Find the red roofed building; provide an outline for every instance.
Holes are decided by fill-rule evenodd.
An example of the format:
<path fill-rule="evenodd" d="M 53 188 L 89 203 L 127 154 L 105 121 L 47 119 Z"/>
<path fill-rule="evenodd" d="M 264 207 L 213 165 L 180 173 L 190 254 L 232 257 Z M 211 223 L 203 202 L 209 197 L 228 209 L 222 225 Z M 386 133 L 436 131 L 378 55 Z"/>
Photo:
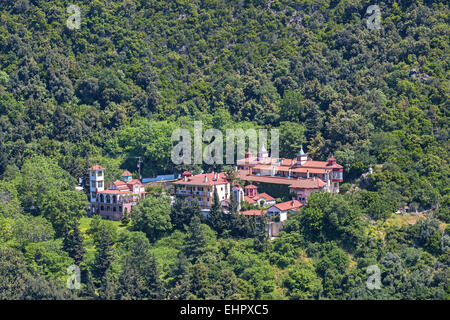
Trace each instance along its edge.
<path fill-rule="evenodd" d="M 251 184 L 245 187 L 245 191 L 246 195 L 243 200 L 251 204 L 263 206 L 272 205 L 276 203 L 276 199 L 266 193 L 258 193 L 257 190 L 257 186 Z"/>
<path fill-rule="evenodd" d="M 252 184 L 245 186 L 245 192 L 248 197 L 252 197 L 256 196 L 257 192 L 257 186 L 256 186 Z"/>
<path fill-rule="evenodd" d="M 97 165 L 90 168 L 91 196 L 91 212 L 100 215 L 104 218 L 114 220 L 120 220 L 126 212 L 130 212 L 140 199 L 145 197 L 146 192 L 143 184 L 137 179 L 132 179 L 132 174 L 127 170 L 124 171 L 121 176 L 122 180 L 116 180 L 110 185 L 108 189 L 104 190 L 104 173 L 105 169 Z"/>
<path fill-rule="evenodd" d="M 339 192 L 339 185 L 343 180 L 343 167 L 336 163 L 336 159 L 332 157 L 325 161 L 315 161 L 310 159 L 306 153 L 301 149 L 295 159 L 263 157 L 253 157 L 248 151 L 245 158 L 237 161 L 239 172 L 239 178 L 246 181 L 289 185 L 290 190 L 295 196 L 295 198 L 304 202 L 309 194 L 314 191 L 323 190 L 333 193 Z"/>
<path fill-rule="evenodd" d="M 102 167 L 97 164 L 88 169 L 89 171 L 96 170 L 103 170 L 104 172 L 105 168 Z"/>
<path fill-rule="evenodd" d="M 216 172 L 193 175 L 186 171 L 179 180 L 173 183 L 175 190 L 175 194 L 176 198 L 186 199 L 189 203 L 195 199 L 198 200 L 203 211 L 208 212 L 213 204 L 214 188 L 216 188 L 220 202 L 230 198 L 230 183 L 226 178 L 225 173 L 218 173 Z"/>
<path fill-rule="evenodd" d="M 297 200 L 291 200 L 286 202 L 276 204 L 272 206 L 268 209 L 268 216 L 271 217 L 275 216 L 277 214 L 281 215 L 280 216 L 280 221 L 288 220 L 287 219 L 287 214 L 289 211 L 292 212 L 296 211 L 298 209 L 302 206 L 303 206 L 302 202 L 301 202 Z"/>

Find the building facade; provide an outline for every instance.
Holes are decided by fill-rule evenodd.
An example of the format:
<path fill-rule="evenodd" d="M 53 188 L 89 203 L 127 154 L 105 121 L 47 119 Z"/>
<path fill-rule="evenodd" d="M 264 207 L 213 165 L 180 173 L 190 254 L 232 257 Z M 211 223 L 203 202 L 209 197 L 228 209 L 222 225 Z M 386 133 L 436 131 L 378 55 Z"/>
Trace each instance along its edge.
<path fill-rule="evenodd" d="M 103 218 L 113 220 L 120 220 L 125 214 L 129 214 L 134 206 L 138 204 L 139 200 L 145 198 L 145 188 L 139 179 L 133 179 L 132 175 L 127 169 L 122 173 L 121 180 L 117 180 L 110 184 L 107 190 L 104 189 L 104 173 L 105 169 L 97 165 L 96 165 L 89 169 L 89 174 L 91 178 L 91 201 L 90 210 L 92 214 L 99 214 Z"/>
<path fill-rule="evenodd" d="M 202 211 L 207 212 L 209 211 L 214 201 L 214 188 L 216 189 L 219 197 L 219 202 L 230 198 L 230 183 L 226 178 L 225 173 L 220 173 L 216 172 L 193 175 L 189 172 L 184 172 L 179 180 L 173 183 L 174 189 L 174 194 L 177 199 L 184 199 L 189 202 L 196 200 L 199 202 Z"/>
<path fill-rule="evenodd" d="M 237 161 L 237 167 L 239 171 L 239 178 L 251 182 L 258 182 L 288 185 L 294 200 L 298 200 L 305 203 L 308 196 L 313 192 L 321 190 L 327 191 L 331 193 L 338 193 L 340 183 L 343 182 L 343 167 L 336 163 L 336 159 L 332 157 L 325 161 L 315 161 L 309 158 L 302 147 L 295 159 L 281 158 L 273 158 L 269 157 L 265 149 L 260 151 L 256 158 L 249 152 L 246 153 L 245 158 Z"/>

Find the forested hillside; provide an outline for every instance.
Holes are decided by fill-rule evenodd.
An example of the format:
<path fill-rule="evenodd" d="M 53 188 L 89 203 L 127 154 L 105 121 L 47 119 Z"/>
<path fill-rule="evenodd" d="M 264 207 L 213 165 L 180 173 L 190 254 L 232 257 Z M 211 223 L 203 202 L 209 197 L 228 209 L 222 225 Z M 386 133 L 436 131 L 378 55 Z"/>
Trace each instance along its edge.
<path fill-rule="evenodd" d="M 448 1 L 264 0 L 1 0 L 0 5 L 0 299 L 94 298 L 109 299 L 232 299 L 449 299 L 450 234 L 449 181 L 450 7 Z M 175 166 L 170 159 L 172 130 L 181 127 L 192 129 L 194 120 L 203 120 L 203 128 L 278 128 L 280 132 L 280 157 L 293 157 L 302 145 L 314 159 L 325 160 L 332 155 L 344 166 L 344 182 L 338 195 L 315 193 L 306 206 L 289 220 L 280 238 L 270 242 L 252 228 L 252 221 L 234 216 L 231 221 L 204 221 L 198 208 L 179 203 L 172 208 L 166 194 L 157 191 L 137 206 L 131 220 L 118 223 L 85 217 L 86 194 L 74 191 L 78 178 L 83 178 L 85 190 L 88 186 L 88 168 L 97 162 L 106 168 L 106 182 L 113 182 L 124 169 L 136 170 L 136 157 L 142 156 L 144 177 L 188 171 L 212 170 L 212 166 Z M 67 268 L 74 263 L 82 268 L 82 289 L 66 290 Z M 374 3 L 381 9 L 381 29 L 368 29 L 366 9 Z M 376 265 L 381 269 L 381 289 L 367 289 L 367 266 Z M 73 3 L 81 9 L 80 29 L 69 29 L 65 23 L 71 14 L 65 10 Z M 416 215 L 400 216 L 393 213 L 406 205 Z M 214 170 L 227 170 L 227 166 L 215 165 Z"/>

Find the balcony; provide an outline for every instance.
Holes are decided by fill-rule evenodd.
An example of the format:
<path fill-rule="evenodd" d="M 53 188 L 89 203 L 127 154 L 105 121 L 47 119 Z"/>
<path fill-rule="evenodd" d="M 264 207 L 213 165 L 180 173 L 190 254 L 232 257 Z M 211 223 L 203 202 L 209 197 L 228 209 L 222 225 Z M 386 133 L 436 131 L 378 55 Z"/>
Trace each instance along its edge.
<path fill-rule="evenodd" d="M 200 196 L 205 196 L 209 197 L 212 196 L 212 192 L 206 191 L 201 191 L 183 190 L 177 190 L 176 193 L 178 195 L 183 195 Z"/>

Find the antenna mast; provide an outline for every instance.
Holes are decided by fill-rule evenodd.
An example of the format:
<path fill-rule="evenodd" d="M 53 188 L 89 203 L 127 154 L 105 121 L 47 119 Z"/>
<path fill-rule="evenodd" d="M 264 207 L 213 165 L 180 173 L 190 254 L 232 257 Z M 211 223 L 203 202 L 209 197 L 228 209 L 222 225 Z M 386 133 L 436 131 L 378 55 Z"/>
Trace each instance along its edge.
<path fill-rule="evenodd" d="M 137 166 L 139 174 L 139 180 L 142 180 L 141 172 L 141 168 L 142 160 L 140 156 L 135 158 L 139 159 L 138 160 Z"/>

